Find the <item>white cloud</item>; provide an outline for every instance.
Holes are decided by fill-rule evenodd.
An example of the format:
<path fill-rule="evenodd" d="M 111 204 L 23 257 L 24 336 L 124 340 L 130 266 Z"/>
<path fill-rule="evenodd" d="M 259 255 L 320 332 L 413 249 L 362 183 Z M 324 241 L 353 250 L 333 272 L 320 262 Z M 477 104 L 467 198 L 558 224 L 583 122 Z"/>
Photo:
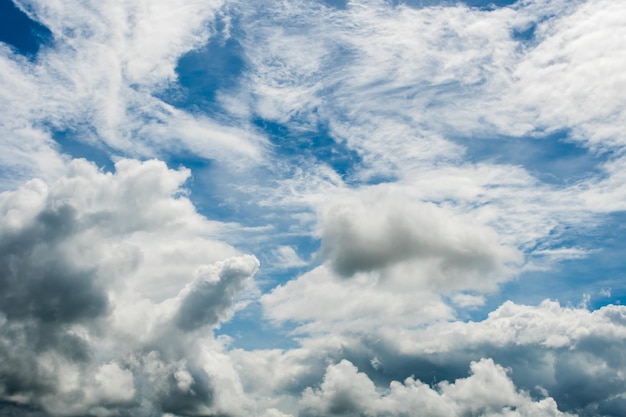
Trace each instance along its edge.
<path fill-rule="evenodd" d="M 626 8 L 621 2 L 595 0 L 585 2 L 572 12 L 559 19 L 549 21 L 539 25 L 537 32 L 540 43 L 529 51 L 514 71 L 515 85 L 509 100 L 537 113 L 537 124 L 551 129 L 572 128 L 577 138 L 594 148 L 606 149 L 616 145 L 623 147 L 622 130 L 618 127 L 624 124 L 626 114 L 623 100 L 619 93 L 626 85 L 625 66 L 626 48 L 619 40 L 624 34 L 624 19 Z"/>
<path fill-rule="evenodd" d="M 348 361 L 344 360 L 337 364 L 329 366 L 318 391 L 308 388 L 304 391 L 300 404 L 303 416 L 336 415 L 400 416 L 409 415 L 417 410 L 424 416 L 462 416 L 466 415 L 481 416 L 566 416 L 571 414 L 559 412 L 556 403 L 551 397 L 535 401 L 525 392 L 517 390 L 504 369 L 488 358 L 470 364 L 471 376 L 451 382 L 442 382 L 432 387 L 410 377 L 403 382 L 393 381 L 383 395 L 377 392 L 375 385 L 365 373 L 358 372 L 357 368 Z"/>
<path fill-rule="evenodd" d="M 300 267 L 304 266 L 308 264 L 305 260 L 301 259 L 293 246 L 284 246 L 279 246 L 279 247 L 273 251 L 273 263 L 277 265 L 278 268 L 287 268 Z"/>
<path fill-rule="evenodd" d="M 300 336 L 300 347 L 284 350 L 232 351 L 231 356 L 240 370 L 246 391 L 261 404 L 280 405 L 281 410 L 294 413 L 293 399 L 305 391 L 300 405 L 312 415 L 327 415 L 344 411 L 348 415 L 401 415 L 408 407 L 431 406 L 433 415 L 461 415 L 472 412 L 476 415 L 559 415 L 556 409 L 583 416 L 603 415 L 600 410 L 619 409 L 619 400 L 626 390 L 626 378 L 623 373 L 624 359 L 621 352 L 626 330 L 626 309 L 622 306 L 607 306 L 595 311 L 584 308 L 564 307 L 553 301 L 546 301 L 537 306 L 527 306 L 506 302 L 480 322 L 443 321 L 413 326 L 402 323 L 403 315 L 397 315 L 401 327 L 381 323 L 371 316 L 363 315 L 369 326 L 326 326 L 327 333 L 319 333 L 312 329 L 308 336 Z M 302 311 L 311 309 L 302 294 Z M 472 363 L 473 375 L 465 379 L 467 367 Z M 336 303 L 338 320 L 342 306 Z M 272 398 L 275 402 L 263 401 Z"/>
<path fill-rule="evenodd" d="M 33 62 L 21 58 L 3 47 L 0 56 L 0 67 L 4 69 L 0 85 L 0 94 L 4 97 L 2 158 L 10 169 L 5 176 L 23 180 L 34 175 L 52 179 L 62 174 L 63 158 L 58 155 L 59 147 L 50 139 L 53 132 L 70 132 L 67 141 L 81 141 L 110 153 L 143 158 L 160 156 L 165 152 L 191 152 L 205 159 L 229 160 L 235 166 L 246 166 L 260 161 L 264 143 L 245 123 L 220 121 L 186 113 L 167 104 L 155 96 L 176 82 L 176 63 L 183 54 L 203 45 L 217 31 L 213 28 L 216 15 L 221 13 L 222 1 L 183 0 L 160 2 L 146 1 L 130 3 L 108 2 L 42 2 L 34 0 L 20 3 L 29 13 L 52 31 L 54 42 L 43 48 Z"/>
<path fill-rule="evenodd" d="M 261 301 L 266 315 L 271 319 L 279 322 L 290 321 L 306 325 L 300 328 L 300 332 L 323 332 L 349 330 L 359 331 L 377 326 L 391 326 L 395 328 L 405 326 L 412 326 L 453 317 L 451 310 L 436 293 L 425 291 L 418 292 L 408 291 L 380 282 L 378 278 L 370 274 L 360 274 L 348 280 L 337 276 L 327 267 L 321 266 L 283 285 L 278 286 L 269 293 L 262 296 Z"/>
<path fill-rule="evenodd" d="M 462 308 L 476 308 L 485 304 L 485 298 L 482 296 L 467 294 L 457 294 L 452 297 L 452 302 L 456 305 Z"/>

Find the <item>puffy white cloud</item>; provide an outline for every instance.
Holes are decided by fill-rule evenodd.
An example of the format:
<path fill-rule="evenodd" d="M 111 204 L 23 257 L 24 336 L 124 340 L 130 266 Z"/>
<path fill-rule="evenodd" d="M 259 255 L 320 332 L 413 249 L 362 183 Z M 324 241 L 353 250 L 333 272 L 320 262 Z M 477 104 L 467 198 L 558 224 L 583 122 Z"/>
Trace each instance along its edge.
<path fill-rule="evenodd" d="M 499 235 L 491 228 L 479 222 L 475 216 L 461 214 L 444 206 L 412 199 L 400 188 L 382 185 L 351 192 L 336 190 L 331 201 L 318 200 L 319 214 L 318 234 L 321 238 L 320 256 L 324 262 L 321 266 L 275 288 L 260 298 L 267 316 L 279 322 L 290 321 L 304 325 L 299 331 L 326 332 L 341 329 L 361 330 L 377 326 L 394 328 L 415 326 L 433 321 L 452 318 L 454 313 L 441 297 L 465 290 L 487 292 L 495 290 L 498 284 L 511 278 L 524 258 L 517 249 L 501 244 Z M 467 300 L 456 305 L 467 306 L 481 300 L 476 298 L 468 304 Z"/>
<path fill-rule="evenodd" d="M 361 274 L 347 281 L 325 266 L 321 266 L 283 285 L 262 296 L 261 301 L 266 315 L 273 320 L 280 322 L 289 321 L 305 325 L 300 328 L 300 332 L 323 332 L 346 330 L 364 330 L 376 326 L 390 326 L 394 328 L 405 326 L 414 326 L 424 323 L 453 317 L 453 312 L 442 300 L 437 293 L 426 291 L 412 292 L 381 282 L 376 276 Z"/>
<path fill-rule="evenodd" d="M 550 397 L 535 401 L 527 393 L 517 390 L 507 375 L 505 369 L 497 365 L 489 358 L 470 363 L 471 376 L 451 382 L 442 382 L 432 387 L 410 377 L 403 382 L 392 381 L 385 393 L 378 393 L 374 384 L 365 373 L 361 373 L 353 364 L 345 360 L 336 365 L 329 365 L 319 389 L 315 390 L 308 388 L 304 391 L 300 404 L 303 416 L 337 415 L 360 416 L 401 416 L 410 415 L 419 409 L 420 415 L 431 417 L 440 416 L 553 416 L 566 416 L 570 414 L 560 412 L 557 408 L 556 402 Z"/>
<path fill-rule="evenodd" d="M 244 401 L 238 377 L 224 353 L 224 341 L 214 340 L 210 330 L 231 316 L 234 299 L 248 286 L 259 265 L 255 256 L 239 254 L 233 247 L 209 237 L 218 235 L 220 228 L 197 213 L 181 188 L 190 173 L 186 170 L 169 170 L 163 162 L 119 160 L 114 173 L 105 173 L 83 160 L 74 160 L 68 168 L 68 174 L 50 184 L 34 179 L 17 190 L 0 194 L 0 248 L 0 354 L 2 358 L 0 396 L 4 401 L 29 404 L 53 415 L 108 415 L 126 410 L 137 415 L 152 415 L 157 412 L 170 412 L 180 415 L 192 415 L 218 413 L 241 415 L 249 404 Z"/>

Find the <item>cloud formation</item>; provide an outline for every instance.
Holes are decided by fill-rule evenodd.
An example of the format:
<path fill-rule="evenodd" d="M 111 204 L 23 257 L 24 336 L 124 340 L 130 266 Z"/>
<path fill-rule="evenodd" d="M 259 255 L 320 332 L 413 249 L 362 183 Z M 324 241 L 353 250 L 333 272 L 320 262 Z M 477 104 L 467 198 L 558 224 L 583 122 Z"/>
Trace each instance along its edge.
<path fill-rule="evenodd" d="M 492 230 L 443 207 L 408 199 L 405 194 L 381 186 L 343 197 L 337 196 L 323 208 L 320 215 L 322 247 L 322 256 L 328 259 L 333 270 L 341 276 L 351 276 L 359 272 L 392 270 L 404 263 L 409 264 L 400 272 L 410 276 L 404 280 L 422 281 L 415 286 L 432 287 L 439 289 L 478 289 L 491 287 L 493 283 L 489 281 L 490 275 L 502 275 L 494 280 L 504 279 L 507 264 L 521 261 L 521 255 L 514 249 L 499 245 L 497 234 Z M 425 269 L 420 267 L 422 263 L 427 265 Z"/>
<path fill-rule="evenodd" d="M 553 417 L 571 415 L 559 411 L 554 400 L 549 397 L 535 402 L 524 392 L 518 391 L 508 377 L 505 370 L 488 358 L 470 364 L 471 376 L 451 382 L 442 382 L 433 387 L 409 377 L 403 382 L 392 382 L 387 392 L 382 395 L 377 392 L 374 384 L 364 373 L 360 373 L 354 365 L 345 360 L 336 365 L 329 366 L 319 390 L 306 389 L 299 404 L 303 410 L 302 416 L 336 415 L 357 416 L 400 416 L 409 415 L 417 410 L 424 416 L 462 416 L 469 415 L 492 416 L 538 416 Z"/>
<path fill-rule="evenodd" d="M 582 416 L 617 415 L 622 414 L 626 380 L 622 372 L 624 359 L 621 350 L 626 334 L 625 307 L 607 306 L 595 311 L 563 306 L 556 302 L 546 300 L 537 307 L 506 302 L 479 322 L 441 321 L 412 328 L 402 321 L 402 315 L 384 316 L 377 320 L 365 316 L 373 325 L 342 327 L 318 317 L 318 327 L 305 326 L 305 330 L 314 330 L 300 337 L 301 347 L 286 350 L 248 351 L 238 350 L 230 353 L 242 371 L 243 385 L 259 398 L 279 399 L 286 395 L 298 398 L 300 412 L 304 415 L 402 415 L 410 405 L 421 404 L 433 415 L 535 415 L 559 415 L 563 413 Z M 354 290 L 351 297 L 373 298 L 370 293 Z M 336 309 L 341 313 L 342 306 L 335 302 Z M 312 308 L 304 303 L 303 310 Z M 468 365 L 472 375 L 467 377 Z"/>
<path fill-rule="evenodd" d="M 211 329 L 230 316 L 234 298 L 246 288 L 258 267 L 258 261 L 252 255 L 238 255 L 233 248 L 209 238 L 217 227 L 198 214 L 179 188 L 189 175 L 187 170 L 169 170 L 162 162 L 123 160 L 116 163 L 116 173 L 105 173 L 83 160 L 76 160 L 69 166 L 68 175 L 49 185 L 39 180 L 32 180 L 16 191 L 3 193 L 0 197 L 2 216 L 1 230 L 0 287 L 2 378 L 0 393 L 4 401 L 34 405 L 53 415 L 108 415 L 110 410 L 138 415 L 152 415 L 156 412 L 170 412 L 179 415 L 196 415 L 236 409 L 236 377 L 226 362 L 220 360 L 222 343 L 212 338 Z M 225 389 L 220 386 L 222 379 L 230 382 Z"/>
<path fill-rule="evenodd" d="M 132 2 L 15 0 L 18 8 L 49 29 L 51 38 L 31 57 L 4 43 L 0 43 L 0 300 L 0 414 L 10 416 L 226 416 L 230 417 L 405 416 L 419 412 L 427 416 L 625 416 L 626 384 L 623 348 L 626 337 L 621 230 L 626 199 L 624 145 L 624 4 L 608 0 L 527 0 L 515 2 L 350 0 L 340 1 L 141 0 Z"/>

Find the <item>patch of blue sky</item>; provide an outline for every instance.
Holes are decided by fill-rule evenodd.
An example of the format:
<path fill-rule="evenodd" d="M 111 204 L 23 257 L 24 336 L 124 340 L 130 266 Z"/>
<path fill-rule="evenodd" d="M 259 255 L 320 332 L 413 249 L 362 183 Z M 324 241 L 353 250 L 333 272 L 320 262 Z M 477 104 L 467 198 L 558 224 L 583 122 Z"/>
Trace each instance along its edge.
<path fill-rule="evenodd" d="M 548 297 L 553 300 L 558 300 L 563 306 L 584 307 L 594 310 L 609 304 L 626 304 L 626 260 L 623 249 L 626 245 L 626 212 L 616 212 L 606 216 L 602 225 L 584 230 L 570 229 L 564 239 L 557 242 L 563 247 L 578 247 L 587 251 L 586 255 L 578 258 L 551 262 L 547 270 L 526 271 L 514 280 L 504 284 L 498 292 L 487 298 L 487 302 L 481 309 L 467 312 L 471 320 L 482 320 L 492 311 L 507 300 L 522 304 L 536 305 Z"/>
<path fill-rule="evenodd" d="M 318 123 L 313 130 L 292 129 L 287 125 L 278 123 L 270 120 L 258 118 L 252 122 L 269 138 L 274 147 L 274 152 L 279 157 L 294 162 L 293 167 L 302 167 L 302 162 L 322 163 L 331 167 L 345 179 L 349 179 L 355 168 L 362 160 L 358 153 L 351 149 L 347 145 L 335 140 L 331 135 L 329 127 L 322 123 Z"/>
<path fill-rule="evenodd" d="M 52 130 L 52 136 L 59 146 L 59 151 L 74 158 L 82 158 L 94 163 L 101 169 L 106 172 L 114 172 L 114 162 L 111 157 L 112 153 L 101 141 L 97 145 L 91 144 L 84 140 L 85 131 L 67 129 L 65 130 Z"/>
<path fill-rule="evenodd" d="M 296 324 L 290 323 L 283 323 L 276 325 L 266 320 L 262 320 L 263 315 L 262 306 L 257 302 L 253 302 L 235 314 L 231 320 L 221 324 L 220 328 L 214 331 L 215 336 L 226 335 L 232 339 L 230 347 L 247 350 L 266 349 L 290 349 L 297 348 L 299 344 L 290 333 L 296 328 Z"/>
<path fill-rule="evenodd" d="M 542 136 L 528 137 L 509 137 L 503 136 L 488 138 L 473 137 L 471 140 L 455 138 L 456 142 L 466 147 L 466 157 L 473 163 L 485 162 L 521 166 L 538 179 L 545 183 L 557 185 L 565 185 L 572 184 L 589 177 L 601 175 L 602 171 L 601 166 L 607 159 L 608 155 L 594 153 L 571 140 L 567 131 L 561 131 Z"/>
<path fill-rule="evenodd" d="M 43 25 L 33 20 L 10 0 L 0 0 L 0 41 L 9 45 L 17 52 L 25 56 L 34 57 L 42 46 L 49 44 L 53 39 L 51 31 Z"/>
<path fill-rule="evenodd" d="M 233 18 L 229 36 L 225 35 L 224 22 L 217 20 L 217 34 L 209 39 L 207 43 L 200 48 L 187 53 L 178 60 L 176 69 L 178 84 L 162 92 L 157 96 L 166 102 L 187 111 L 213 115 L 222 113 L 221 108 L 216 101 L 217 93 L 221 90 L 226 90 L 237 85 L 239 78 L 245 69 L 245 60 L 242 46 L 237 40 L 237 29 L 236 18 Z"/>
<path fill-rule="evenodd" d="M 320 0 L 320 3 L 325 4 L 325 5 L 341 9 L 345 9 L 347 7 L 348 1 L 349 0 Z"/>
<path fill-rule="evenodd" d="M 535 39 L 535 34 L 537 27 L 537 23 L 533 22 L 526 27 L 518 28 L 514 29 L 511 34 L 512 38 L 517 41 L 523 43 L 527 43 Z"/>

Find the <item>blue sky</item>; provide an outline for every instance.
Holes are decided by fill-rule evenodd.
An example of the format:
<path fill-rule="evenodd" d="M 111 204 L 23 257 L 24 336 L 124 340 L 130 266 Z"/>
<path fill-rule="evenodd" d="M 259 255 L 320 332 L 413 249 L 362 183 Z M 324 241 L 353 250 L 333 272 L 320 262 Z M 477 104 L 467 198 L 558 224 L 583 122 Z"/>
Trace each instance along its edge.
<path fill-rule="evenodd" d="M 0 0 L 0 318 L 0 414 L 23 416 L 262 416 L 267 417 L 372 416 L 440 416 L 620 416 L 626 414 L 626 362 L 622 352 L 626 333 L 625 238 L 626 172 L 625 30 L 626 6 L 610 0 L 449 1 L 439 0 L 294 0 L 253 3 L 236 0 L 139 0 L 134 2 Z"/>

